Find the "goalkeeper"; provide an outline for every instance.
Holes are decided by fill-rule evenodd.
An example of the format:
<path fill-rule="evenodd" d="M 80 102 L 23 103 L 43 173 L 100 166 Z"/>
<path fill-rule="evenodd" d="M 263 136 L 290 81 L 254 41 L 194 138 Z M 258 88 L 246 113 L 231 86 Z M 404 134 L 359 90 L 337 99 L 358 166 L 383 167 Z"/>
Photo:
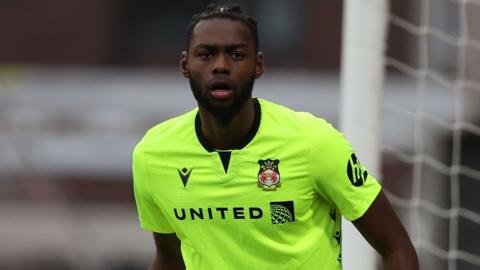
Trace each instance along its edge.
<path fill-rule="evenodd" d="M 264 72 L 264 56 L 259 49 L 256 20 L 241 13 L 240 7 L 210 5 L 203 12 L 193 16 L 189 25 L 186 50 L 181 54 L 180 67 L 183 76 L 188 79 L 198 108 L 151 128 L 133 151 L 134 191 L 141 227 L 152 232 L 156 246 L 156 255 L 149 269 L 181 269 L 185 267 L 192 270 L 215 269 L 342 269 L 341 254 L 341 215 L 351 221 L 367 240 L 381 255 L 386 269 L 418 269 L 417 255 L 406 232 L 382 191 L 380 185 L 361 164 L 350 145 L 341 134 L 325 121 L 310 114 L 297 112 L 263 99 L 251 97 L 254 83 Z"/>

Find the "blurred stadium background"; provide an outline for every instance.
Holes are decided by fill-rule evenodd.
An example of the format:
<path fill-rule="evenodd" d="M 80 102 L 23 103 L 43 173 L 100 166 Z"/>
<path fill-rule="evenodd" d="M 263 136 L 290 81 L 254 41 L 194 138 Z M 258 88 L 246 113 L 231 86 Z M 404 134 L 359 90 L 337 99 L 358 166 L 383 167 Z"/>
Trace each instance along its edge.
<path fill-rule="evenodd" d="M 149 127 L 165 119 L 193 108 L 195 104 L 187 83 L 177 70 L 181 50 L 185 48 L 185 31 L 190 15 L 201 10 L 210 1 L 56 0 L 35 1 L 18 0 L 0 2 L 0 269 L 10 270 L 31 269 L 101 269 L 112 270 L 145 269 L 153 256 L 154 248 L 151 234 L 139 229 L 131 187 L 130 154 L 135 144 Z M 391 4 L 386 56 L 387 72 L 383 99 L 381 179 L 417 246 L 423 269 L 478 269 L 480 254 L 480 202 L 478 198 L 480 161 L 479 103 L 480 59 L 480 6 L 473 1 L 435 0 L 412 1 L 394 0 Z M 338 127 L 339 115 L 339 74 L 342 21 L 342 1 L 291 0 L 227 1 L 237 3 L 259 21 L 260 46 L 266 55 L 266 74 L 256 82 L 255 95 L 324 117 Z M 466 22 L 469 26 L 467 33 L 461 26 Z M 361 100 L 362 106 L 368 106 L 368 100 Z"/>

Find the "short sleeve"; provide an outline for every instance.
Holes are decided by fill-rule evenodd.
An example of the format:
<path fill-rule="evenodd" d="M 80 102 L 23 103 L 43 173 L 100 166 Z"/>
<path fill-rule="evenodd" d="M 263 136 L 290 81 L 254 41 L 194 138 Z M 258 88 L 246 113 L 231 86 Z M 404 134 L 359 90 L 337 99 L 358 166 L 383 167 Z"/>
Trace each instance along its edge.
<path fill-rule="evenodd" d="M 314 178 L 314 185 L 317 192 L 324 198 L 335 206 L 342 214 L 347 219 L 351 221 L 360 218 L 366 212 L 381 190 L 381 186 L 375 178 L 369 174 L 365 167 L 361 164 L 350 144 L 342 134 L 324 120 L 316 118 L 313 122 L 311 162 L 312 174 Z"/>
<path fill-rule="evenodd" d="M 135 200 L 141 227 L 146 230 L 161 233 L 172 233 L 174 232 L 167 220 L 162 210 L 152 197 L 150 188 L 148 186 L 149 180 L 146 167 L 145 166 L 144 153 L 139 145 L 133 150 L 132 160 L 133 182 Z"/>

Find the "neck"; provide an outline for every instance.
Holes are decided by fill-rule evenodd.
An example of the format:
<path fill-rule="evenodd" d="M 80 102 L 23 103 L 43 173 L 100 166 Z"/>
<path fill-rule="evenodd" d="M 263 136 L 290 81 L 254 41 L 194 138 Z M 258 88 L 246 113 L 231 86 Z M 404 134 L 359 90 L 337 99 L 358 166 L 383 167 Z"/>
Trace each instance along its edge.
<path fill-rule="evenodd" d="M 201 129 L 206 139 L 215 149 L 222 150 L 234 149 L 238 147 L 246 137 L 254 122 L 255 114 L 253 102 L 253 98 L 249 98 L 245 103 L 237 114 L 227 123 L 222 123 L 211 113 L 200 106 L 199 107 L 199 112 L 201 123 Z"/>

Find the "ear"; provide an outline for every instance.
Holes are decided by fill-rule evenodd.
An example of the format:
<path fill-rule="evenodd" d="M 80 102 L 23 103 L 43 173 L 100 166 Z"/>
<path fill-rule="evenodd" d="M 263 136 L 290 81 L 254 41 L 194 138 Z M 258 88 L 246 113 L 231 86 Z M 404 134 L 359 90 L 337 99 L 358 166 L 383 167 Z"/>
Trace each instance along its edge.
<path fill-rule="evenodd" d="M 260 77 L 263 74 L 264 70 L 264 56 L 262 52 L 260 50 L 256 55 L 256 62 L 255 77 L 256 79 Z"/>
<path fill-rule="evenodd" d="M 181 54 L 180 65 L 180 70 L 183 75 L 185 78 L 189 78 L 189 73 L 187 65 L 188 63 L 188 55 L 187 51 L 183 51 Z"/>

